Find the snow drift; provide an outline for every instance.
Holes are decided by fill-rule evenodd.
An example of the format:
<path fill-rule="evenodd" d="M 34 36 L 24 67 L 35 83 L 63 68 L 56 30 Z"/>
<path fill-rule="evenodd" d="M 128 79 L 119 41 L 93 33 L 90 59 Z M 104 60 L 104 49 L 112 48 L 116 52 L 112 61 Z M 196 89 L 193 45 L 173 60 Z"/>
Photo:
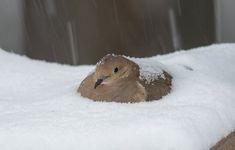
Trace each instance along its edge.
<path fill-rule="evenodd" d="M 62 150 L 115 150 L 119 149 L 123 150 L 127 150 L 131 149 L 136 150 L 170 150 L 174 149 L 183 150 L 204 150 L 208 149 L 214 145 L 222 138 L 227 135 L 235 129 L 235 44 L 221 44 L 184 51 L 176 52 L 171 54 L 147 58 L 143 61 L 153 65 L 156 60 L 165 65 L 167 69 L 173 76 L 173 88 L 172 92 L 158 101 L 129 104 L 94 102 L 88 99 L 81 97 L 76 91 L 80 83 L 91 70 L 94 69 L 94 66 L 81 66 L 75 67 L 28 59 L 28 58 L 0 50 L 0 149 L 9 150 L 47 150 L 51 149 Z"/>

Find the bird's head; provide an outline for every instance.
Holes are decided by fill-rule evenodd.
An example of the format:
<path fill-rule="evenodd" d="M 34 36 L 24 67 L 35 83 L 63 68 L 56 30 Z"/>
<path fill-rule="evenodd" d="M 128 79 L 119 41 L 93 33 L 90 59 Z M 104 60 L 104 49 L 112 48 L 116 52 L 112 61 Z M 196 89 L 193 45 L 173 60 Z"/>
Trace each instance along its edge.
<path fill-rule="evenodd" d="M 137 64 L 130 60 L 122 56 L 118 55 L 112 55 L 108 54 L 99 61 L 96 66 L 94 77 L 95 83 L 94 88 L 96 88 L 100 85 L 107 85 L 120 82 L 121 81 L 125 79 L 138 77 L 139 73 L 139 68 Z"/>

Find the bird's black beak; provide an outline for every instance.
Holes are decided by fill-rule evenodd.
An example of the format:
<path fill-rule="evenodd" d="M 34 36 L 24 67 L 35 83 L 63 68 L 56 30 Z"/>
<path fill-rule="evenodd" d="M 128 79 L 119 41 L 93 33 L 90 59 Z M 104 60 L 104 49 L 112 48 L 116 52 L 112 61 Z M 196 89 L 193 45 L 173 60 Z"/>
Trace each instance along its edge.
<path fill-rule="evenodd" d="M 104 79 L 97 79 L 97 80 L 94 86 L 94 89 L 98 88 L 96 87 L 98 86 L 102 83 Z"/>

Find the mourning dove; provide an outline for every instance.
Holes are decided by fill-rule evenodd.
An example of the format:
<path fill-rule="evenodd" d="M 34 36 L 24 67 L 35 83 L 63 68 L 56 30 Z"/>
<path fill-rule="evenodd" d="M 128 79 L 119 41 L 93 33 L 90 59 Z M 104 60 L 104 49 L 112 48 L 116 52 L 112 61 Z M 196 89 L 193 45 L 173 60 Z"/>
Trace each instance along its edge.
<path fill-rule="evenodd" d="M 155 72 L 152 73 L 151 70 L 154 71 L 154 69 L 152 68 L 146 71 L 142 68 L 135 62 L 131 60 L 126 57 L 118 55 L 107 55 L 101 59 L 97 64 L 94 72 L 90 73 L 81 83 L 77 91 L 82 95 L 80 96 L 86 97 L 95 101 L 105 101 L 112 102 L 110 101 L 121 102 L 137 102 L 154 100 L 158 100 L 163 96 L 169 93 L 171 89 L 171 82 L 172 78 L 170 74 L 163 70 L 159 69 Z"/>

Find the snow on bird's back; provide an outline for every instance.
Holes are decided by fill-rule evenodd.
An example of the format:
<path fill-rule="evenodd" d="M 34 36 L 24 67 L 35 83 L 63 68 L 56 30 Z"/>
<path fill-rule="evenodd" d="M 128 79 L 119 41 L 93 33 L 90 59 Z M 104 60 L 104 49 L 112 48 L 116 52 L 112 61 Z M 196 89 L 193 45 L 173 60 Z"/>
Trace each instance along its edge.
<path fill-rule="evenodd" d="M 166 79 L 165 78 L 165 74 L 164 76 L 163 70 L 165 67 L 159 62 L 155 59 L 147 58 L 148 59 L 144 58 L 127 58 L 129 59 L 137 64 L 138 64 L 140 71 L 139 69 L 140 73 L 139 78 L 144 81 L 148 84 L 154 81 L 159 79 L 160 78 Z"/>

